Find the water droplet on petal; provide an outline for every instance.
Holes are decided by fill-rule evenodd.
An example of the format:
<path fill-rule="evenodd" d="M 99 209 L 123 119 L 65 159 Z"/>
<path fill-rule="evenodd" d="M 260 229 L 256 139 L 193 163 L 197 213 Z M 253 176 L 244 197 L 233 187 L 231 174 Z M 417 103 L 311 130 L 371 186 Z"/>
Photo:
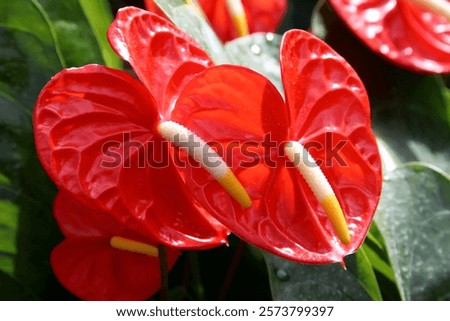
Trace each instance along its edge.
<path fill-rule="evenodd" d="M 380 51 L 384 54 L 388 54 L 390 51 L 390 49 L 388 45 L 383 44 L 380 48 Z"/>
<path fill-rule="evenodd" d="M 369 9 L 365 11 L 365 18 L 367 22 L 371 22 L 372 23 L 376 22 L 381 19 L 381 15 L 379 10 L 375 9 Z"/>
<path fill-rule="evenodd" d="M 413 53 L 413 49 L 410 47 L 406 47 L 408 48 L 404 48 L 402 51 L 402 52 L 405 56 L 409 56 Z"/>

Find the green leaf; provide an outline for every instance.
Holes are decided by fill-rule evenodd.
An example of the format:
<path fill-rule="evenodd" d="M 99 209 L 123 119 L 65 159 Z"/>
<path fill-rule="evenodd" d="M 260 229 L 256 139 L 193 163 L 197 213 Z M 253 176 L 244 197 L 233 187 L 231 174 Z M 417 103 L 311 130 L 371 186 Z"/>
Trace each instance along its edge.
<path fill-rule="evenodd" d="M 22 285 L 16 280 L 7 274 L 0 271 L 0 300 L 3 301 L 10 300 L 19 301 L 32 300 L 36 298 L 26 290 L 24 286 Z"/>
<path fill-rule="evenodd" d="M 225 49 L 230 63 L 246 66 L 263 74 L 272 81 L 273 84 L 278 88 L 280 92 L 283 92 L 283 87 L 281 79 L 281 74 L 279 62 L 279 50 L 281 42 L 281 36 L 276 34 L 270 33 L 265 34 L 259 33 L 236 39 L 227 43 Z"/>
<path fill-rule="evenodd" d="M 0 270 L 10 275 L 13 275 L 14 269 L 14 263 L 16 252 L 16 237 L 18 217 L 19 212 L 17 206 L 9 200 L 16 195 L 6 187 L 2 184 L 0 184 Z"/>
<path fill-rule="evenodd" d="M 323 265 L 305 265 L 282 259 L 280 257 L 265 253 L 265 258 L 269 274 L 273 300 L 307 300 L 311 301 L 340 300 L 370 300 L 371 298 L 356 277 L 351 273 L 343 269 L 339 264 Z M 348 260 L 355 260 L 351 256 Z M 354 262 L 350 264 L 359 264 Z"/>
<path fill-rule="evenodd" d="M 16 0 L 0 2 L 0 166 L 2 173 L 0 188 L 2 195 L 1 207 L 2 215 L 0 219 L 5 227 L 1 233 L 2 268 L 10 274 L 37 297 L 43 299 L 56 299 L 67 293 L 58 286 L 51 270 L 49 259 L 51 250 L 62 238 L 52 214 L 52 204 L 56 189 L 43 170 L 37 158 L 33 138 L 31 113 L 38 94 L 47 81 L 66 64 L 70 66 L 103 61 L 94 36 L 77 1 L 42 0 L 38 1 L 27 0 Z M 2 297 L 11 298 L 7 293 L 1 293 Z M 49 291 L 49 287 L 54 285 L 57 290 Z"/>
<path fill-rule="evenodd" d="M 10 183 L 10 180 L 4 175 L 0 173 L 0 185 L 5 185 Z"/>
<path fill-rule="evenodd" d="M 103 59 L 106 65 L 112 68 L 121 69 L 121 61 L 119 58 L 111 48 L 107 38 L 107 31 L 109 26 L 113 19 L 108 1 L 104 0 L 98 0 L 94 1 L 90 0 L 78 0 L 89 23 L 94 33 L 102 54 Z"/>
<path fill-rule="evenodd" d="M 28 110 L 29 115 L 38 94 L 42 87 L 51 76 L 62 68 L 61 64 L 53 48 L 33 33 L 18 31 L 13 28 L 8 28 L 0 27 L 0 96 L 4 98 L 0 103 L 0 110 L 10 109 L 9 112 L 2 112 L 2 117 L 6 115 L 8 119 L 12 118 L 8 113 L 12 111 L 14 115 L 20 112 L 12 110 L 15 108 L 24 108 Z M 2 119 L 1 121 L 4 125 L 8 120 Z"/>
<path fill-rule="evenodd" d="M 373 97 L 374 115 L 374 127 L 378 137 L 387 145 L 390 151 L 400 162 L 419 161 L 432 164 L 450 173 L 450 129 L 448 117 L 450 104 L 443 81 L 437 76 L 429 76 L 415 75 L 398 70 L 393 72 L 391 80 L 394 84 L 394 91 L 389 99 L 381 97 Z"/>
<path fill-rule="evenodd" d="M 60 66 L 65 67 L 65 61 L 62 55 L 58 41 L 55 27 L 44 8 L 42 6 L 40 2 L 36 0 L 16 0 L 14 1 L 4 1 L 0 2 L 0 26 L 5 27 L 12 31 L 19 31 L 33 36 L 47 46 L 52 47 L 59 60 Z"/>
<path fill-rule="evenodd" d="M 394 284 L 396 284 L 394 273 L 390 264 L 386 246 L 383 238 L 381 233 L 378 228 L 375 221 L 373 221 L 362 248 L 370 262 L 374 270 L 383 275 L 386 279 L 390 281 Z"/>
<path fill-rule="evenodd" d="M 210 56 L 213 61 L 217 64 L 227 62 L 227 59 L 221 42 L 207 21 L 200 7 L 194 3 L 188 4 L 183 0 L 153 0 L 159 6 L 175 25 L 186 32 L 200 44 Z"/>
<path fill-rule="evenodd" d="M 375 219 L 379 228 L 383 235 L 402 299 L 407 300 L 450 300 L 450 294 L 450 257 L 447 253 L 450 253 L 450 178 L 443 173 L 427 165 L 418 163 L 411 163 L 395 170 L 386 176 L 381 199 Z"/>
<path fill-rule="evenodd" d="M 349 271 L 355 275 L 361 284 L 374 301 L 382 301 L 382 297 L 380 289 L 371 263 L 363 247 L 362 247 L 354 254 L 355 264 L 348 264 Z"/>
<path fill-rule="evenodd" d="M 96 36 L 95 32 L 102 32 L 96 29 L 104 28 L 103 25 L 99 25 L 93 30 L 79 2 L 75 0 L 66 1 L 54 0 L 39 0 L 40 4 L 54 26 L 56 33 L 58 47 L 65 61 L 66 67 L 76 67 L 91 63 L 105 64 L 102 54 L 100 45 Z M 90 1 L 97 4 L 100 0 Z M 104 17 L 99 16 L 103 24 Z M 102 38 L 106 38 L 105 34 Z"/>

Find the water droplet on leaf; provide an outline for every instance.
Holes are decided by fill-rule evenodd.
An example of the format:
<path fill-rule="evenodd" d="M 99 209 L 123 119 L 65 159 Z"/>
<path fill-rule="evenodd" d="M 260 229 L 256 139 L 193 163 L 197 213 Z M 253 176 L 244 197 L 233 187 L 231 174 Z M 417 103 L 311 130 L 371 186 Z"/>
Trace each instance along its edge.
<path fill-rule="evenodd" d="M 255 44 L 251 46 L 251 50 L 254 54 L 259 55 L 261 52 L 261 48 L 257 45 Z"/>
<path fill-rule="evenodd" d="M 288 281 L 290 277 L 289 276 L 286 271 L 285 271 L 282 269 L 276 269 L 275 273 L 278 279 L 283 282 Z"/>

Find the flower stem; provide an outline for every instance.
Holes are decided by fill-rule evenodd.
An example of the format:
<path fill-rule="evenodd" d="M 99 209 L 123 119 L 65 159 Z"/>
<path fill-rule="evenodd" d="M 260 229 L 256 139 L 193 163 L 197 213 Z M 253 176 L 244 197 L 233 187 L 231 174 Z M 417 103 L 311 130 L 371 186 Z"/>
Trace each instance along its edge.
<path fill-rule="evenodd" d="M 240 240 L 232 259 L 228 270 L 218 295 L 218 300 L 225 300 L 232 282 L 235 276 L 236 272 L 238 268 L 245 251 L 247 243 L 245 241 L 241 240 Z"/>
<path fill-rule="evenodd" d="M 191 266 L 192 280 L 192 285 L 196 299 L 199 300 L 204 300 L 205 298 L 205 290 L 201 279 L 201 275 L 198 258 L 198 253 L 195 251 L 190 251 L 188 254 L 190 266 Z"/>
<path fill-rule="evenodd" d="M 160 301 L 164 301 L 168 300 L 168 267 L 167 254 L 166 249 L 164 245 L 158 245 L 159 255 L 161 278 Z"/>
<path fill-rule="evenodd" d="M 428 10 L 436 14 L 440 15 L 444 17 L 450 22 L 450 4 L 448 1 L 444 0 L 408 0 L 411 2 L 416 5 Z"/>

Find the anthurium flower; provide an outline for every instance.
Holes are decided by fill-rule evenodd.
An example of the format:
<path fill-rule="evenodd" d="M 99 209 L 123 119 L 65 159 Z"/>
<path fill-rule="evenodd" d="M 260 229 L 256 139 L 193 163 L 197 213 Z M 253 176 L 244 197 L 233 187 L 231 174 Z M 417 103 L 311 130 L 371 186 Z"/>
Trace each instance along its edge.
<path fill-rule="evenodd" d="M 53 249 L 50 261 L 53 271 L 62 285 L 79 298 L 87 300 L 146 300 L 160 289 L 160 267 L 157 244 L 150 238 L 136 231 L 129 229 L 109 216 L 89 209 L 76 202 L 66 192 L 59 192 L 54 202 L 54 216 L 65 238 L 62 242 Z M 177 249 L 166 248 L 168 267 L 172 268 L 180 253 Z"/>
<path fill-rule="evenodd" d="M 130 228 L 152 237 L 156 242 L 179 248 L 208 248 L 226 243 L 228 230 L 214 219 L 195 201 L 169 155 L 168 144 L 158 132 L 158 125 L 170 120 L 173 104 L 182 89 L 192 76 L 212 64 L 206 53 L 188 36 L 177 29 L 168 21 L 158 16 L 136 8 L 125 8 L 120 11 L 110 29 L 109 38 L 117 52 L 130 62 L 141 81 L 124 72 L 97 65 L 92 65 L 63 70 L 51 79 L 41 92 L 36 104 L 33 117 L 36 148 L 42 165 L 59 188 L 64 190 L 84 206 L 100 212 L 107 213 Z M 226 178 L 234 178 L 230 170 L 221 173 Z M 240 184 L 231 180 L 227 186 L 234 187 Z M 203 118 L 199 115 L 192 118 Z M 190 130 L 197 131 L 195 126 Z"/>
<path fill-rule="evenodd" d="M 287 7 L 287 0 L 218 0 L 214 1 L 206 0 L 197 0 L 197 1 L 219 38 L 224 42 L 226 42 L 249 33 L 262 32 L 275 32 L 283 17 Z M 163 14 L 153 0 L 146 0 L 145 3 L 148 10 L 159 14 Z M 192 3 L 192 0 L 187 0 L 186 3 Z"/>
<path fill-rule="evenodd" d="M 343 257 L 355 251 L 364 239 L 375 211 L 381 192 L 381 169 L 379 152 L 370 124 L 370 113 L 368 97 L 362 82 L 349 64 L 325 43 L 306 31 L 292 30 L 284 35 L 281 46 L 280 63 L 286 101 L 269 81 L 258 73 L 236 68 L 225 75 L 217 69 L 211 68 L 196 76 L 195 83 L 187 85 L 171 117 L 187 127 L 194 125 L 211 130 L 199 132 L 206 141 L 216 140 L 233 161 L 233 170 L 252 198 L 252 207 L 245 209 L 237 206 L 227 194 L 216 186 L 213 180 L 198 169 L 186 167 L 185 175 L 190 187 L 204 206 L 210 208 L 211 214 L 241 238 L 259 247 L 288 259 L 313 264 L 343 262 Z M 205 116 L 200 121 L 191 117 L 197 114 Z M 213 106 L 222 106 L 219 113 Z"/>
<path fill-rule="evenodd" d="M 373 0 L 369 1 L 361 0 L 354 1 L 344 0 L 330 0 L 329 2 L 340 17 L 355 34 L 372 50 L 394 63 L 410 70 L 425 73 L 450 73 L 450 4 L 445 0 Z"/>

